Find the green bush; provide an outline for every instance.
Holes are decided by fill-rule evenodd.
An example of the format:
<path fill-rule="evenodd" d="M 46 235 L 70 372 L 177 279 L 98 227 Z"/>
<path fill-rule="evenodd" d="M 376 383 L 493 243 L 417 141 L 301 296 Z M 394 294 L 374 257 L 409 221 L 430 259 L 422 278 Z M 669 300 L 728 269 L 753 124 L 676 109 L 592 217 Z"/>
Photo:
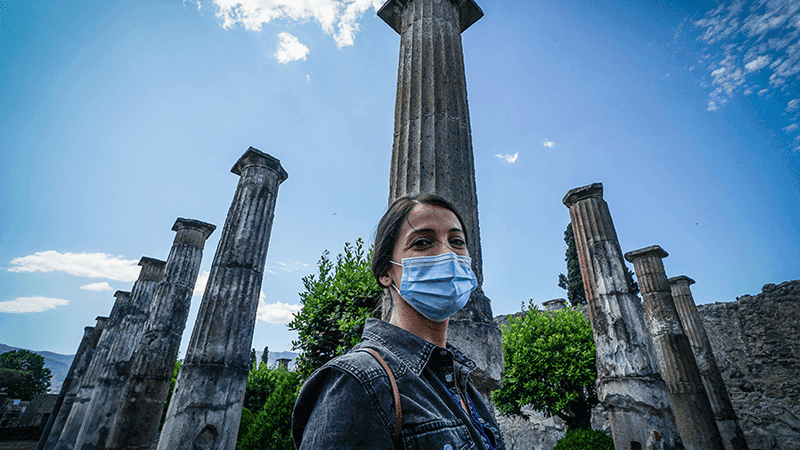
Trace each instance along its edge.
<path fill-rule="evenodd" d="M 554 450 L 614 450 L 613 440 L 603 432 L 594 430 L 589 430 L 575 429 L 567 431 L 566 435 L 555 445 Z"/>
<path fill-rule="evenodd" d="M 264 363 L 256 370 L 268 372 L 269 376 L 265 377 L 275 381 L 274 387 L 268 394 L 262 407 L 254 418 L 250 415 L 247 420 L 251 422 L 246 430 L 240 426 L 241 439 L 236 445 L 237 450 L 294 450 L 291 435 L 291 413 L 296 400 L 300 381 L 297 373 L 281 368 L 268 369 Z M 247 409 L 243 409 L 243 422 L 245 417 Z"/>

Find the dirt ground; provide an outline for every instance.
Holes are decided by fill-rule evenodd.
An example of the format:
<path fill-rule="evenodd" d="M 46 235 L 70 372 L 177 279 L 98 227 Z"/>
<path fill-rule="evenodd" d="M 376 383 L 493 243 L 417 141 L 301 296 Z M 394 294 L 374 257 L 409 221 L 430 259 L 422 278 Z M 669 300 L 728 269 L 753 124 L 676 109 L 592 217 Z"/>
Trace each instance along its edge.
<path fill-rule="evenodd" d="M 37 446 L 38 442 L 37 441 L 19 440 L 13 440 L 9 441 L 0 441 L 0 450 L 35 450 Z"/>

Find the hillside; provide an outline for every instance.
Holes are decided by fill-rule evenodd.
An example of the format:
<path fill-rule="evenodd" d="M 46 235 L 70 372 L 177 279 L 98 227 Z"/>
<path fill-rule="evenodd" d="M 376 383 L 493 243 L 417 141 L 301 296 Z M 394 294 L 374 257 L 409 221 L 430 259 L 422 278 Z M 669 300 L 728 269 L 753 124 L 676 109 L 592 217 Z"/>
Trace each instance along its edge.
<path fill-rule="evenodd" d="M 75 355 L 64 355 L 46 351 L 37 351 L 29 350 L 31 351 L 44 357 L 44 364 L 46 368 L 50 369 L 52 373 L 51 384 L 49 393 L 58 393 L 64 380 L 67 375 L 74 356 Z M 28 350 L 9 346 L 0 343 L 0 354 L 16 350 Z"/>

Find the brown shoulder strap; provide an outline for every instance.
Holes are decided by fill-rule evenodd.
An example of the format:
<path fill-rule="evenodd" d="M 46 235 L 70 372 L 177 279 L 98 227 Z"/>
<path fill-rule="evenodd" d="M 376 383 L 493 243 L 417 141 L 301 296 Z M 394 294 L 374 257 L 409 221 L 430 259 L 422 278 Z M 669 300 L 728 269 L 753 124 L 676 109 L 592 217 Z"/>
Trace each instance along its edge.
<path fill-rule="evenodd" d="M 392 388 L 395 406 L 395 439 L 399 440 L 402 428 L 402 408 L 401 408 L 399 391 L 393 374 L 384 360 L 374 349 L 368 348 L 359 349 L 366 351 L 369 353 L 379 362 L 385 371 L 386 371 Z"/>

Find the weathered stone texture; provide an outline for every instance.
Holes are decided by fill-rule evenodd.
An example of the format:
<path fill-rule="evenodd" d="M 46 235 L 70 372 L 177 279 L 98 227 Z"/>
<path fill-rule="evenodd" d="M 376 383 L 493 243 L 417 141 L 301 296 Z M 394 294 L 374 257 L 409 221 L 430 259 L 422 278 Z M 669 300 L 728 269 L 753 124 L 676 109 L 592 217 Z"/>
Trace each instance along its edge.
<path fill-rule="evenodd" d="M 232 450 L 235 446 L 243 403 L 247 376 L 250 366 L 250 354 L 259 296 L 279 186 L 288 176 L 276 158 L 250 147 L 231 170 L 240 178 L 221 236 L 183 365 L 180 370 L 158 445 L 159 450 L 191 449 L 195 448 Z"/>
<path fill-rule="evenodd" d="M 697 305 L 717 362 L 748 444 L 751 450 L 800 450 L 800 341 L 800 279 L 775 285 L 767 284 L 757 296 L 743 295 L 734 302 Z"/>
<path fill-rule="evenodd" d="M 181 339 L 187 320 L 193 292 L 201 263 L 205 242 L 216 226 L 201 221 L 178 218 L 172 229 L 177 233 L 164 269 L 163 278 L 157 286 L 147 322 L 132 359 L 132 368 L 121 395 L 121 402 L 111 427 L 106 447 L 110 449 L 133 449 L 150 448 L 157 437 L 163 411 L 163 405 L 167 398 Z"/>

